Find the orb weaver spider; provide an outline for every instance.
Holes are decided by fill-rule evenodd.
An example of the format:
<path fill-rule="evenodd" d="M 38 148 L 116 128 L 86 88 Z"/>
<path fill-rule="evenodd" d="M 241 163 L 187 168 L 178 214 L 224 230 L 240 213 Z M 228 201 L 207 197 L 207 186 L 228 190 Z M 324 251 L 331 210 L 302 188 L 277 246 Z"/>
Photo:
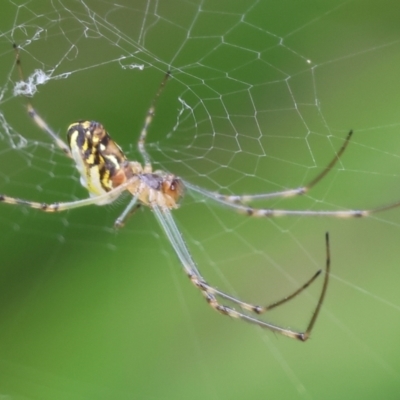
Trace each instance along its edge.
<path fill-rule="evenodd" d="M 294 292 L 278 301 L 266 306 L 255 305 L 245 302 L 210 285 L 201 275 L 172 216 L 171 210 L 176 209 L 184 193 L 185 188 L 219 204 L 252 217 L 272 217 L 293 215 L 302 216 L 328 216 L 344 218 L 351 217 L 364 217 L 378 211 L 395 207 L 398 203 L 389 206 L 368 210 L 323 211 L 261 209 L 248 206 L 251 201 L 282 197 L 290 197 L 304 194 L 316 185 L 335 165 L 345 150 L 352 135 L 350 131 L 341 148 L 327 166 L 306 186 L 276 192 L 251 195 L 221 195 L 196 186 L 172 174 L 159 170 L 153 171 L 150 157 L 145 148 L 148 130 L 154 116 L 156 102 L 170 76 L 167 72 L 151 104 L 138 140 L 138 149 L 143 159 L 143 165 L 136 161 L 129 161 L 121 149 L 99 122 L 81 120 L 69 125 L 67 132 L 68 145 L 60 139 L 35 110 L 27 99 L 27 110 L 29 115 L 38 126 L 50 136 L 65 155 L 73 159 L 80 174 L 80 182 L 89 192 L 89 198 L 70 202 L 46 204 L 0 195 L 0 202 L 25 206 L 47 212 L 59 212 L 93 204 L 104 205 L 113 202 L 126 190 L 132 195 L 132 199 L 115 222 L 116 229 L 122 227 L 127 218 L 141 205 L 149 206 L 164 231 L 190 280 L 201 292 L 210 306 L 221 314 L 240 319 L 297 340 L 305 341 L 309 338 L 320 311 L 327 289 L 330 271 L 330 253 L 328 232 L 325 238 L 326 252 L 325 275 L 320 295 L 307 327 L 303 332 L 284 328 L 249 315 L 245 311 L 258 315 L 268 311 L 289 301 L 305 290 L 323 272 L 319 269 L 309 280 Z M 18 46 L 14 44 L 16 64 L 21 82 L 24 83 L 24 79 Z M 240 307 L 244 311 L 239 311 L 232 307 L 222 304 L 220 299 L 226 300 Z"/>

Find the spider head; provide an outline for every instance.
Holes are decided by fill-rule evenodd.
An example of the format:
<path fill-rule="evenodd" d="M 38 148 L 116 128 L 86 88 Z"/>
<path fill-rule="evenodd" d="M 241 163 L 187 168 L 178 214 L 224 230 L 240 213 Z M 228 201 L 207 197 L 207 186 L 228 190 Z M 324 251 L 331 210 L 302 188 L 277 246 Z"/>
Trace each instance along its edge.
<path fill-rule="evenodd" d="M 179 200 L 180 200 L 184 193 L 184 185 L 182 181 L 177 177 L 173 175 L 168 175 L 163 179 L 161 187 L 162 185 L 162 187 L 161 191 L 165 194 L 172 198 L 176 204 Z"/>
<path fill-rule="evenodd" d="M 138 174 L 140 180 L 144 186 L 141 191 L 140 199 L 144 204 L 149 205 L 155 200 L 159 206 L 165 206 L 171 209 L 178 207 L 178 203 L 184 193 L 184 184 L 179 178 L 171 174 L 167 174 L 162 171 L 156 171 L 153 173 Z"/>

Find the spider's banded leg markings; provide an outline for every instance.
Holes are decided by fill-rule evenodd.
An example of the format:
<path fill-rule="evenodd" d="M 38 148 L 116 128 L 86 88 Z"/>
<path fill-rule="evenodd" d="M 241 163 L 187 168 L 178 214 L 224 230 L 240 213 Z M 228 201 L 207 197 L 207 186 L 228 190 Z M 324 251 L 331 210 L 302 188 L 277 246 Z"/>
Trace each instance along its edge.
<path fill-rule="evenodd" d="M 321 216 L 319 217 L 328 216 L 334 216 L 340 218 L 345 218 L 364 217 L 369 216 L 371 212 L 366 210 L 355 210 L 333 211 L 326 211 L 298 210 L 268 209 L 258 209 L 250 207 L 242 206 L 238 206 L 234 205 L 238 212 L 245 214 L 252 217 L 270 217 L 293 216 Z"/>
<path fill-rule="evenodd" d="M 143 168 L 145 172 L 152 172 L 152 167 L 150 157 L 145 147 L 149 127 L 152 121 L 155 114 L 155 110 L 157 101 L 161 94 L 167 82 L 171 75 L 170 71 L 167 71 L 164 77 L 148 111 L 144 124 L 139 137 L 138 144 L 138 149 L 142 156 L 144 162 L 144 166 Z"/>
<path fill-rule="evenodd" d="M 40 210 L 46 212 L 60 212 L 89 205 L 98 204 L 102 205 L 105 200 L 111 197 L 115 200 L 115 199 L 135 181 L 132 179 L 112 190 L 102 195 L 98 196 L 70 202 L 58 202 L 50 204 L 45 203 L 33 202 L 21 199 L 11 197 L 3 195 L 0 195 L 0 202 L 8 204 L 17 205 L 21 205 Z"/>
<path fill-rule="evenodd" d="M 298 332 L 280 327 L 247 315 L 223 304 L 219 303 L 217 296 L 224 298 L 233 302 L 245 309 L 258 313 L 267 311 L 268 307 L 266 308 L 251 305 L 224 293 L 213 287 L 208 284 L 201 275 L 189 252 L 179 231 L 173 219 L 169 209 L 159 207 L 155 202 L 151 207 L 157 219 L 170 241 L 177 255 L 180 260 L 187 275 L 191 281 L 202 293 L 209 305 L 214 309 L 220 313 L 234 318 L 238 318 L 248 322 L 273 331 L 281 333 L 283 335 L 303 341 L 306 341 L 309 337 L 319 313 L 323 301 L 327 290 L 330 268 L 329 237 L 326 233 L 326 265 L 324 282 L 318 302 L 305 332 Z M 310 280 L 294 293 L 287 297 L 269 306 L 269 310 L 291 299 L 300 293 L 314 281 L 320 273 L 319 270 Z"/>
<path fill-rule="evenodd" d="M 216 311 L 223 315 L 238 319 L 242 319 L 246 322 L 254 324 L 281 334 L 288 337 L 299 340 L 304 341 L 308 339 L 309 335 L 308 333 L 298 332 L 285 328 L 280 327 L 244 314 L 228 306 L 219 303 L 216 297 L 212 294 L 204 290 L 201 290 L 208 304 Z M 193 283 L 194 278 L 191 278 Z M 195 282 L 194 284 L 199 287 Z"/>
<path fill-rule="evenodd" d="M 396 208 L 400 206 L 400 201 L 367 210 L 306 210 L 269 209 L 256 208 L 238 203 L 231 202 L 215 196 L 215 194 L 190 183 L 186 181 L 184 181 L 185 186 L 190 190 L 226 206 L 236 210 L 238 212 L 253 217 L 265 217 L 270 218 L 288 216 L 320 217 L 351 218 L 360 218 L 367 217 L 373 214 Z"/>
<path fill-rule="evenodd" d="M 351 129 L 339 150 L 325 168 L 313 179 L 306 185 L 298 188 L 285 190 L 272 193 L 263 193 L 251 195 L 222 195 L 216 192 L 215 195 L 219 200 L 226 202 L 244 204 L 248 203 L 252 201 L 267 200 L 273 198 L 280 197 L 284 198 L 298 196 L 303 195 L 307 193 L 330 172 L 337 163 L 346 149 L 349 143 L 353 133 Z"/>
<path fill-rule="evenodd" d="M 28 114 L 38 126 L 48 134 L 54 141 L 57 145 L 68 157 L 72 157 L 70 150 L 67 144 L 58 137 L 48 125 L 39 115 L 34 108 L 26 96 L 27 102 L 27 110 Z M 19 50 L 18 46 L 14 42 L 13 47 L 15 51 L 15 62 L 21 82 L 25 82 L 21 64 Z"/>
<path fill-rule="evenodd" d="M 204 280 L 199 280 L 196 275 L 188 275 L 193 284 L 201 290 L 210 294 L 216 295 L 234 303 L 238 304 L 241 308 L 246 310 L 260 315 L 268 311 L 289 301 L 298 295 L 307 288 L 308 288 L 313 281 L 321 274 L 322 270 L 318 270 L 309 280 L 294 292 L 280 300 L 269 305 L 265 306 L 256 305 L 244 302 L 226 293 L 221 291 L 216 288 L 211 286 Z"/>
<path fill-rule="evenodd" d="M 7 204 L 18 205 L 27 206 L 31 208 L 38 209 L 42 211 L 49 212 L 54 212 L 61 211 L 59 208 L 59 203 L 47 204 L 45 203 L 33 202 L 17 198 L 15 198 L 3 195 L 0 195 L 0 202 L 6 203 Z"/>

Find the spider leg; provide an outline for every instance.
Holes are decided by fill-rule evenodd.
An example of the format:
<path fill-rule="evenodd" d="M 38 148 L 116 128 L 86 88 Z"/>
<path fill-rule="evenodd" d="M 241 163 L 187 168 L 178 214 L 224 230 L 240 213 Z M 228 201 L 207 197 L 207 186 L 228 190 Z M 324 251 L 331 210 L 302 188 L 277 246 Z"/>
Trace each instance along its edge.
<path fill-rule="evenodd" d="M 356 218 L 367 217 L 376 213 L 389 210 L 400 206 L 400 201 L 367 210 L 297 210 L 258 208 L 251 207 L 240 203 L 236 203 L 217 196 L 212 192 L 210 192 L 188 182 L 184 181 L 185 187 L 225 206 L 229 207 L 240 213 L 253 217 L 269 217 L 267 218 L 286 216 L 322 217 L 349 218 Z"/>
<path fill-rule="evenodd" d="M 250 195 L 223 195 L 216 193 L 213 195 L 220 200 L 228 202 L 243 204 L 253 201 L 265 200 L 273 198 L 277 198 L 291 197 L 306 194 L 330 172 L 339 160 L 346 149 L 354 131 L 350 130 L 344 142 L 339 150 L 332 159 L 321 172 L 306 185 L 298 188 L 285 190 L 271 193 L 265 193 Z"/>
<path fill-rule="evenodd" d="M 166 83 L 170 76 L 170 71 L 167 71 L 162 82 L 161 83 L 157 93 L 156 94 L 149 109 L 145 120 L 144 125 L 140 134 L 138 142 L 138 148 L 143 158 L 144 162 L 144 172 L 151 172 L 152 168 L 151 164 L 150 157 L 145 148 L 146 141 L 147 137 L 148 129 L 153 119 L 155 112 L 156 103 L 162 92 L 166 84 Z"/>
<path fill-rule="evenodd" d="M 130 209 L 125 218 L 121 220 L 121 216 L 115 221 L 114 226 L 115 229 L 119 229 L 125 226 L 126 221 L 133 215 L 135 214 L 137 210 L 141 207 L 141 205 L 140 203 L 136 203 L 133 208 Z"/>
<path fill-rule="evenodd" d="M 134 177 L 119 186 L 104 194 L 83 199 L 71 202 L 59 202 L 49 204 L 45 203 L 33 202 L 21 199 L 15 198 L 0 194 L 0 202 L 8 204 L 16 205 L 20 205 L 40 210 L 46 212 L 59 212 L 81 207 L 94 204 L 99 205 L 107 204 L 112 201 L 116 200 L 124 190 L 136 180 L 136 177 Z"/>
<path fill-rule="evenodd" d="M 294 292 L 288 296 L 267 306 L 261 307 L 262 306 L 257 306 L 257 308 L 252 308 L 254 309 L 250 310 L 258 314 L 261 314 L 268 311 L 289 301 L 298 295 L 311 285 L 317 277 L 321 274 L 322 270 L 318 270 L 309 280 Z"/>
<path fill-rule="evenodd" d="M 114 229 L 118 229 L 123 227 L 126 221 L 133 213 L 137 211 L 137 210 L 140 206 L 140 202 L 139 204 L 138 201 L 140 193 L 140 184 L 137 192 L 133 197 L 122 213 L 116 220 L 114 224 Z"/>
<path fill-rule="evenodd" d="M 51 138 L 64 153 L 66 155 L 72 159 L 72 155 L 68 145 L 62 140 L 54 132 L 48 125 L 40 116 L 33 107 L 27 97 L 27 108 L 28 114 L 37 125 L 48 134 Z M 16 65 L 19 75 L 21 81 L 24 82 L 24 77 L 22 69 L 19 51 L 19 47 L 15 44 L 13 44 L 13 48 L 15 49 L 15 53 Z"/>
<path fill-rule="evenodd" d="M 203 285 L 209 292 L 219 296 L 237 304 L 242 308 L 257 314 L 261 314 L 292 299 L 304 290 L 321 274 L 321 270 L 318 270 L 309 280 L 293 293 L 286 297 L 278 301 L 267 306 L 262 306 L 246 303 L 211 286 L 205 282 L 203 278 Z M 164 218 L 170 227 L 170 231 L 174 234 L 181 251 L 185 255 L 186 259 L 191 260 L 191 268 L 195 270 L 196 266 L 187 248 L 170 212 L 164 212 Z M 196 269 L 198 276 L 200 276 L 200 272 Z"/>
<path fill-rule="evenodd" d="M 322 290 L 317 304 L 306 330 L 303 332 L 299 332 L 284 328 L 278 326 L 258 319 L 245 314 L 218 302 L 217 296 L 224 298 L 233 302 L 246 309 L 256 312 L 258 312 L 262 309 L 258 306 L 252 306 L 237 299 L 214 288 L 207 283 L 201 275 L 187 248 L 181 235 L 173 219 L 169 209 L 160 207 L 154 203 L 152 209 L 158 221 L 165 232 L 183 266 L 185 272 L 191 281 L 202 293 L 211 307 L 220 313 L 234 318 L 238 318 L 261 327 L 301 341 L 306 341 L 309 337 L 319 313 L 323 301 L 327 290 L 330 271 L 330 260 L 329 237 L 326 233 L 326 268 L 325 277 Z M 306 284 L 291 295 L 284 299 L 269 306 L 269 308 L 275 307 L 293 298 L 308 286 L 320 274 L 319 270 Z"/>

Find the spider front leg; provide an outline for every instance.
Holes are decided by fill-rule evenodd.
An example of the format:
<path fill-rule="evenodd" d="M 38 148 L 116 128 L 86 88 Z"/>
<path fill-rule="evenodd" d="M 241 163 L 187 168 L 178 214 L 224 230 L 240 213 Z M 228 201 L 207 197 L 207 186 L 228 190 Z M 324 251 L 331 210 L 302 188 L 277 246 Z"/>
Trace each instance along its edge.
<path fill-rule="evenodd" d="M 349 144 L 353 132 L 351 129 L 344 142 L 339 150 L 323 170 L 313 179 L 306 185 L 298 188 L 285 190 L 276 192 L 255 194 L 253 195 L 223 195 L 219 193 L 211 192 L 185 181 L 185 184 L 189 189 L 224 205 L 234 208 L 240 212 L 253 216 L 278 216 L 284 214 L 278 210 L 262 210 L 246 206 L 247 203 L 254 201 L 267 200 L 273 198 L 283 198 L 303 195 L 308 192 L 329 173 L 339 160 Z M 290 212 L 284 215 L 290 214 Z"/>
<path fill-rule="evenodd" d="M 50 137 L 56 144 L 68 157 L 73 158 L 69 147 L 64 141 L 60 139 L 48 125 L 43 118 L 41 118 L 27 98 L 27 108 L 28 114 L 37 125 L 50 136 Z M 26 85 L 21 64 L 19 48 L 14 42 L 13 47 L 15 51 L 15 62 L 19 75 L 21 81 Z"/>
<path fill-rule="evenodd" d="M 187 275 L 191 281 L 202 293 L 211 307 L 220 313 L 234 318 L 238 318 L 261 327 L 281 334 L 288 337 L 302 341 L 306 341 L 309 337 L 319 314 L 327 289 L 330 271 L 330 260 L 329 237 L 326 233 L 326 260 L 325 277 L 319 300 L 306 329 L 303 333 L 284 328 L 258 319 L 238 311 L 219 302 L 218 297 L 228 300 L 247 310 L 252 311 L 259 314 L 284 303 L 292 299 L 300 293 L 313 282 L 320 273 L 319 271 L 304 285 L 289 296 L 267 307 L 262 307 L 243 302 L 239 299 L 218 290 L 207 283 L 200 273 L 189 252 L 168 208 L 161 208 L 155 202 L 151 207 L 158 221 L 165 232 L 182 264 Z"/>
<path fill-rule="evenodd" d="M 253 201 L 267 200 L 273 198 L 282 198 L 302 195 L 308 192 L 328 174 L 336 164 L 346 149 L 354 131 L 350 131 L 340 149 L 334 157 L 322 171 L 306 185 L 296 189 L 292 189 L 276 192 L 251 195 L 223 195 L 206 190 L 188 182 L 184 182 L 186 187 L 192 191 L 198 193 L 204 197 L 231 208 L 240 213 L 253 217 L 269 217 L 292 216 L 298 216 L 313 217 L 318 216 L 342 218 L 352 218 L 367 217 L 376 213 L 389 210 L 400 206 L 400 201 L 398 201 L 385 205 L 369 209 L 359 210 L 361 209 L 329 210 L 314 211 L 312 210 L 295 210 L 262 208 L 258 208 L 245 205 Z"/>
<path fill-rule="evenodd" d="M 243 205 L 252 201 L 267 200 L 273 198 L 282 198 L 303 195 L 310 191 L 315 186 L 330 172 L 337 163 L 345 151 L 349 143 L 354 131 L 350 130 L 344 142 L 339 150 L 321 172 L 306 185 L 298 188 L 269 193 L 265 193 L 250 195 L 222 195 L 218 193 L 214 193 L 214 198 L 219 201 L 230 203 L 242 204 Z"/>
<path fill-rule="evenodd" d="M 150 173 L 152 170 L 152 168 L 149 154 L 147 152 L 145 146 L 149 127 L 153 119 L 155 113 L 155 109 L 157 101 L 161 94 L 171 74 L 170 71 L 167 71 L 162 82 L 161 83 L 157 93 L 156 94 L 149 109 L 145 120 L 144 125 L 140 134 L 138 142 L 138 149 L 141 154 L 144 161 L 144 172 Z"/>
<path fill-rule="evenodd" d="M 333 210 L 294 210 L 280 209 L 256 208 L 223 200 L 216 197 L 214 193 L 205 190 L 189 183 L 185 181 L 185 186 L 189 189 L 199 193 L 202 195 L 223 205 L 229 207 L 242 214 L 252 217 L 264 217 L 271 218 L 287 216 L 314 217 L 323 217 L 348 218 L 361 218 L 368 217 L 374 214 L 400 207 L 400 201 L 399 201 L 370 209 L 362 210 L 341 210 L 337 211 Z"/>
<path fill-rule="evenodd" d="M 298 216 L 331 216 L 343 218 L 354 217 L 363 217 L 368 215 L 376 210 L 355 210 L 333 211 L 307 211 L 268 209 L 263 209 L 247 206 L 246 204 L 253 201 L 267 200 L 273 198 L 279 198 L 292 197 L 302 195 L 308 192 L 328 174 L 336 164 L 346 149 L 352 136 L 353 132 L 352 129 L 348 134 L 344 142 L 338 152 L 323 170 L 313 179 L 307 185 L 294 189 L 289 189 L 277 192 L 256 194 L 252 195 L 222 195 L 218 193 L 214 193 L 187 182 L 184 183 L 189 189 L 221 204 L 232 208 L 241 213 L 249 216 L 258 217 Z"/>
<path fill-rule="evenodd" d="M 58 202 L 49 204 L 29 201 L 0 194 L 0 202 L 13 205 L 24 206 L 46 212 L 60 212 L 95 204 L 98 205 L 108 204 L 111 202 L 116 200 L 128 186 L 132 185 L 136 180 L 135 178 L 126 182 L 106 193 L 98 196 L 95 196 L 84 199 L 71 202 Z"/>

